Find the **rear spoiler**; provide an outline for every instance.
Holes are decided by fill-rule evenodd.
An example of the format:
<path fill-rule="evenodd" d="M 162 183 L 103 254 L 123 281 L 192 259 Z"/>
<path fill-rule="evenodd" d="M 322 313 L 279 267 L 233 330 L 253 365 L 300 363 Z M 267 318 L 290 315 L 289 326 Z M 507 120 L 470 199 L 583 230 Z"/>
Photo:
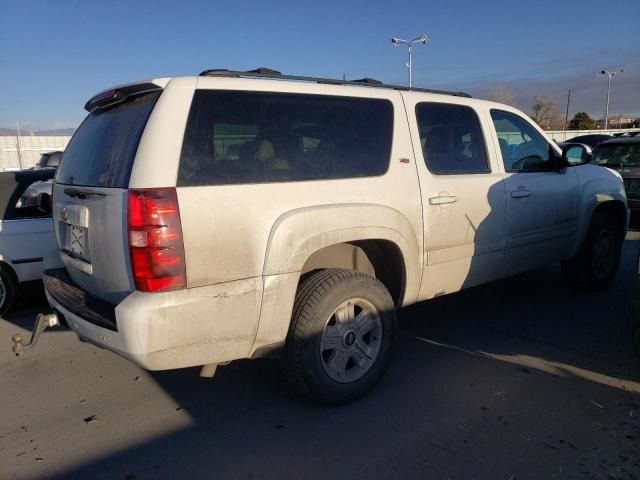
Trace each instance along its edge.
<path fill-rule="evenodd" d="M 160 85 L 148 82 L 121 86 L 101 92 L 93 97 L 85 104 L 84 108 L 89 112 L 93 112 L 94 110 L 106 108 L 123 102 L 128 98 L 132 96 L 151 92 L 160 91 L 163 89 Z"/>

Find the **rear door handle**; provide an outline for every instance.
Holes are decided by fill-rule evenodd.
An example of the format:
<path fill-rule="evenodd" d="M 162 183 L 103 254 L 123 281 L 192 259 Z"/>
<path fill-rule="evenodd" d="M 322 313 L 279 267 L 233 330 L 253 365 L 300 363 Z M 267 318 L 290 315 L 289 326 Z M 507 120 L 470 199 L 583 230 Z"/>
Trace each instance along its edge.
<path fill-rule="evenodd" d="M 436 196 L 428 198 L 430 205 L 436 205 L 449 204 L 457 202 L 458 198 L 457 196 L 452 195 L 448 192 L 441 192 Z"/>
<path fill-rule="evenodd" d="M 523 187 L 520 187 L 516 190 L 511 192 L 511 197 L 514 198 L 523 198 L 528 197 L 532 195 L 531 191 L 530 191 Z"/>

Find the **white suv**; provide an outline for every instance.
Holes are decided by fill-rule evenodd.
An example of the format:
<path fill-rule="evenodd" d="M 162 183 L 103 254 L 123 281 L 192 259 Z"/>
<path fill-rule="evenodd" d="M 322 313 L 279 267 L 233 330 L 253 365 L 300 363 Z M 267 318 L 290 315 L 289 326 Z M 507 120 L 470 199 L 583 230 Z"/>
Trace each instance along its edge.
<path fill-rule="evenodd" d="M 54 181 L 54 217 L 61 264 L 50 263 L 44 277 L 48 299 L 57 316 L 84 339 L 107 348 L 153 371 L 203 365 L 205 372 L 232 360 L 279 354 L 288 379 L 302 392 L 325 403 L 355 398 L 373 386 L 386 368 L 396 325 L 396 308 L 562 260 L 569 279 L 587 289 L 604 289 L 616 274 L 629 214 L 622 181 L 615 172 L 588 164 L 588 148 L 570 144 L 563 153 L 522 113 L 505 105 L 474 99 L 464 94 L 388 86 L 372 80 L 344 81 L 285 76 L 273 71 L 234 72 L 215 70 L 191 77 L 167 78 L 129 84 L 100 93 L 85 105 L 90 113 L 71 140 Z"/>

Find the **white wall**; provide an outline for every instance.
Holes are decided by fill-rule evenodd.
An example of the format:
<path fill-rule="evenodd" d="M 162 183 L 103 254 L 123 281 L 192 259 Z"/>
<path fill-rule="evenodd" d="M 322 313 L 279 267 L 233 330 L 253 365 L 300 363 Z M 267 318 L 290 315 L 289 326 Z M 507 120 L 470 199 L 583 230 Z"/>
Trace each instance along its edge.
<path fill-rule="evenodd" d="M 547 136 L 556 141 L 561 142 L 572 138 L 580 135 L 601 134 L 605 134 L 612 135 L 617 133 L 630 132 L 639 132 L 640 129 L 636 128 L 631 128 L 629 129 L 610 129 L 606 130 L 602 129 L 586 130 L 546 131 Z"/>
<path fill-rule="evenodd" d="M 36 165 L 42 153 L 58 150 L 64 150 L 70 140 L 71 136 L 35 136 L 27 135 L 19 137 L 19 146 L 17 136 L 0 136 L 0 171 L 8 169 L 21 168 L 29 168 Z"/>

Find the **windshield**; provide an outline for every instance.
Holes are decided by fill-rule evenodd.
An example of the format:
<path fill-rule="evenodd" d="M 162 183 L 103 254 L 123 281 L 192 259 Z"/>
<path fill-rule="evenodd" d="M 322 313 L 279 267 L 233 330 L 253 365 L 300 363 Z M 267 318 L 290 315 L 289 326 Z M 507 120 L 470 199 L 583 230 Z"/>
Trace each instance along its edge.
<path fill-rule="evenodd" d="M 56 177 L 56 182 L 66 184 L 123 188 L 127 188 L 134 159 L 141 136 L 154 105 L 160 93 L 155 92 L 136 96 L 111 108 L 96 110 L 88 115 L 71 140 L 65 152 Z"/>
<path fill-rule="evenodd" d="M 620 144 L 600 145 L 594 150 L 593 157 L 593 163 L 595 164 L 609 166 L 617 166 L 640 167 L 640 143 L 630 143 L 628 144 Z"/>

